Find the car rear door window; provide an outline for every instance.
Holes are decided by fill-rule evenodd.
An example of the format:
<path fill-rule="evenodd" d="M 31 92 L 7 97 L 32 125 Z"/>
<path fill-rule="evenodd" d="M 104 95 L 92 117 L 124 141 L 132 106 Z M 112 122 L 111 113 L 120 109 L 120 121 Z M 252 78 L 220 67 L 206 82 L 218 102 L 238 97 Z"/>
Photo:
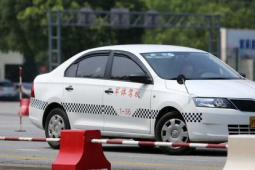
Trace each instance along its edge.
<path fill-rule="evenodd" d="M 133 74 L 145 74 L 143 70 L 132 60 L 125 56 L 114 56 L 114 59 L 112 68 L 111 79 L 120 80 L 130 81 L 129 80 L 129 76 Z"/>
<path fill-rule="evenodd" d="M 107 62 L 108 60 L 108 56 L 92 56 L 94 57 L 89 57 L 82 60 L 78 63 L 78 67 L 76 76 L 79 77 L 97 78 L 104 78 L 105 71 Z"/>

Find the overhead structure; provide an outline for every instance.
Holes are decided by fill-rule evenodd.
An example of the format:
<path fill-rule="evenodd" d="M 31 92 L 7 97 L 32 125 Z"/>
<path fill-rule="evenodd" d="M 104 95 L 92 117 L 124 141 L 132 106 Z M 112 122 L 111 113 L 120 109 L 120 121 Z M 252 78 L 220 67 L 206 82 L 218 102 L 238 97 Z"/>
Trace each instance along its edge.
<path fill-rule="evenodd" d="M 56 67 L 61 64 L 61 27 L 66 26 L 91 27 L 95 26 L 100 27 L 111 27 L 121 29 L 144 28 L 170 28 L 191 29 L 195 29 L 208 30 L 208 52 L 213 54 L 220 58 L 220 38 L 221 16 L 218 14 L 205 14 L 183 13 L 168 13 L 158 12 L 154 10 L 150 10 L 146 12 L 141 12 L 129 11 L 128 9 L 122 8 L 120 9 L 114 8 L 109 11 L 94 11 L 88 8 L 84 8 L 80 10 L 62 10 L 54 11 L 52 10 L 48 11 L 48 18 L 49 40 L 49 70 L 51 71 Z"/>

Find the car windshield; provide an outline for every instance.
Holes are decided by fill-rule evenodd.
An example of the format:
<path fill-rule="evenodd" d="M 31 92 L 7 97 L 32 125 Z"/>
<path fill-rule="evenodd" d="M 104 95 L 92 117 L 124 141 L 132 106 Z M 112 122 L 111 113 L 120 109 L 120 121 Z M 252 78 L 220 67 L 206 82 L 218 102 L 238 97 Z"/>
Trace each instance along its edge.
<path fill-rule="evenodd" d="M 183 74 L 186 78 L 191 80 L 194 79 L 241 79 L 241 76 L 226 64 L 219 59 L 215 57 L 208 53 L 202 52 L 156 52 L 152 53 L 143 53 L 141 54 L 147 61 L 158 75 L 160 77 L 164 79 L 176 79 L 179 75 Z"/>

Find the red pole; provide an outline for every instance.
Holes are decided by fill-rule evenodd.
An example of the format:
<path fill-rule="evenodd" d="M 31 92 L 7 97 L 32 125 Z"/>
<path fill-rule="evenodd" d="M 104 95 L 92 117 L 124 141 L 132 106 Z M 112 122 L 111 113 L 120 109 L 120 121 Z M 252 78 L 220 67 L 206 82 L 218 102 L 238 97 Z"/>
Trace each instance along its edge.
<path fill-rule="evenodd" d="M 25 130 L 22 130 L 22 115 L 21 110 L 22 112 L 21 105 L 22 101 L 21 103 L 22 99 L 22 67 L 19 67 L 19 91 L 20 105 L 19 113 L 20 123 L 20 130 L 19 128 L 18 132 L 25 132 Z"/>
<path fill-rule="evenodd" d="M 19 92 L 20 102 L 22 98 L 22 67 L 19 67 Z"/>
<path fill-rule="evenodd" d="M 22 112 L 21 107 L 22 93 L 22 67 L 19 67 L 19 82 L 20 80 L 19 85 L 19 89 L 20 103 L 20 109 L 19 113 L 20 119 L 20 130 L 22 130 L 22 115 L 21 110 Z"/>

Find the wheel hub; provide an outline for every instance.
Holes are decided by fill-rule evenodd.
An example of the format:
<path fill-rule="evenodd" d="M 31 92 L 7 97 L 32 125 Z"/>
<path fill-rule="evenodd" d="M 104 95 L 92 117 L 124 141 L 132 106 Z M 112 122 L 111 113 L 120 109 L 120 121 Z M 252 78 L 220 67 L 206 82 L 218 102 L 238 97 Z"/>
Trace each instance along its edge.
<path fill-rule="evenodd" d="M 161 136 L 163 142 L 187 142 L 188 140 L 188 133 L 185 122 L 182 120 L 175 118 L 174 118 L 165 122 L 163 126 L 162 125 Z"/>
<path fill-rule="evenodd" d="M 55 132 L 58 132 L 59 130 L 59 126 L 57 124 L 54 129 Z"/>
<path fill-rule="evenodd" d="M 58 115 L 53 115 L 55 116 L 52 116 L 49 122 L 48 127 L 48 131 L 49 137 L 54 138 L 59 138 L 61 133 L 61 129 L 62 130 L 65 128 L 64 121 L 62 117 Z"/>
<path fill-rule="evenodd" d="M 173 138 L 177 138 L 179 135 L 179 134 L 178 130 L 173 130 L 171 134 Z"/>

